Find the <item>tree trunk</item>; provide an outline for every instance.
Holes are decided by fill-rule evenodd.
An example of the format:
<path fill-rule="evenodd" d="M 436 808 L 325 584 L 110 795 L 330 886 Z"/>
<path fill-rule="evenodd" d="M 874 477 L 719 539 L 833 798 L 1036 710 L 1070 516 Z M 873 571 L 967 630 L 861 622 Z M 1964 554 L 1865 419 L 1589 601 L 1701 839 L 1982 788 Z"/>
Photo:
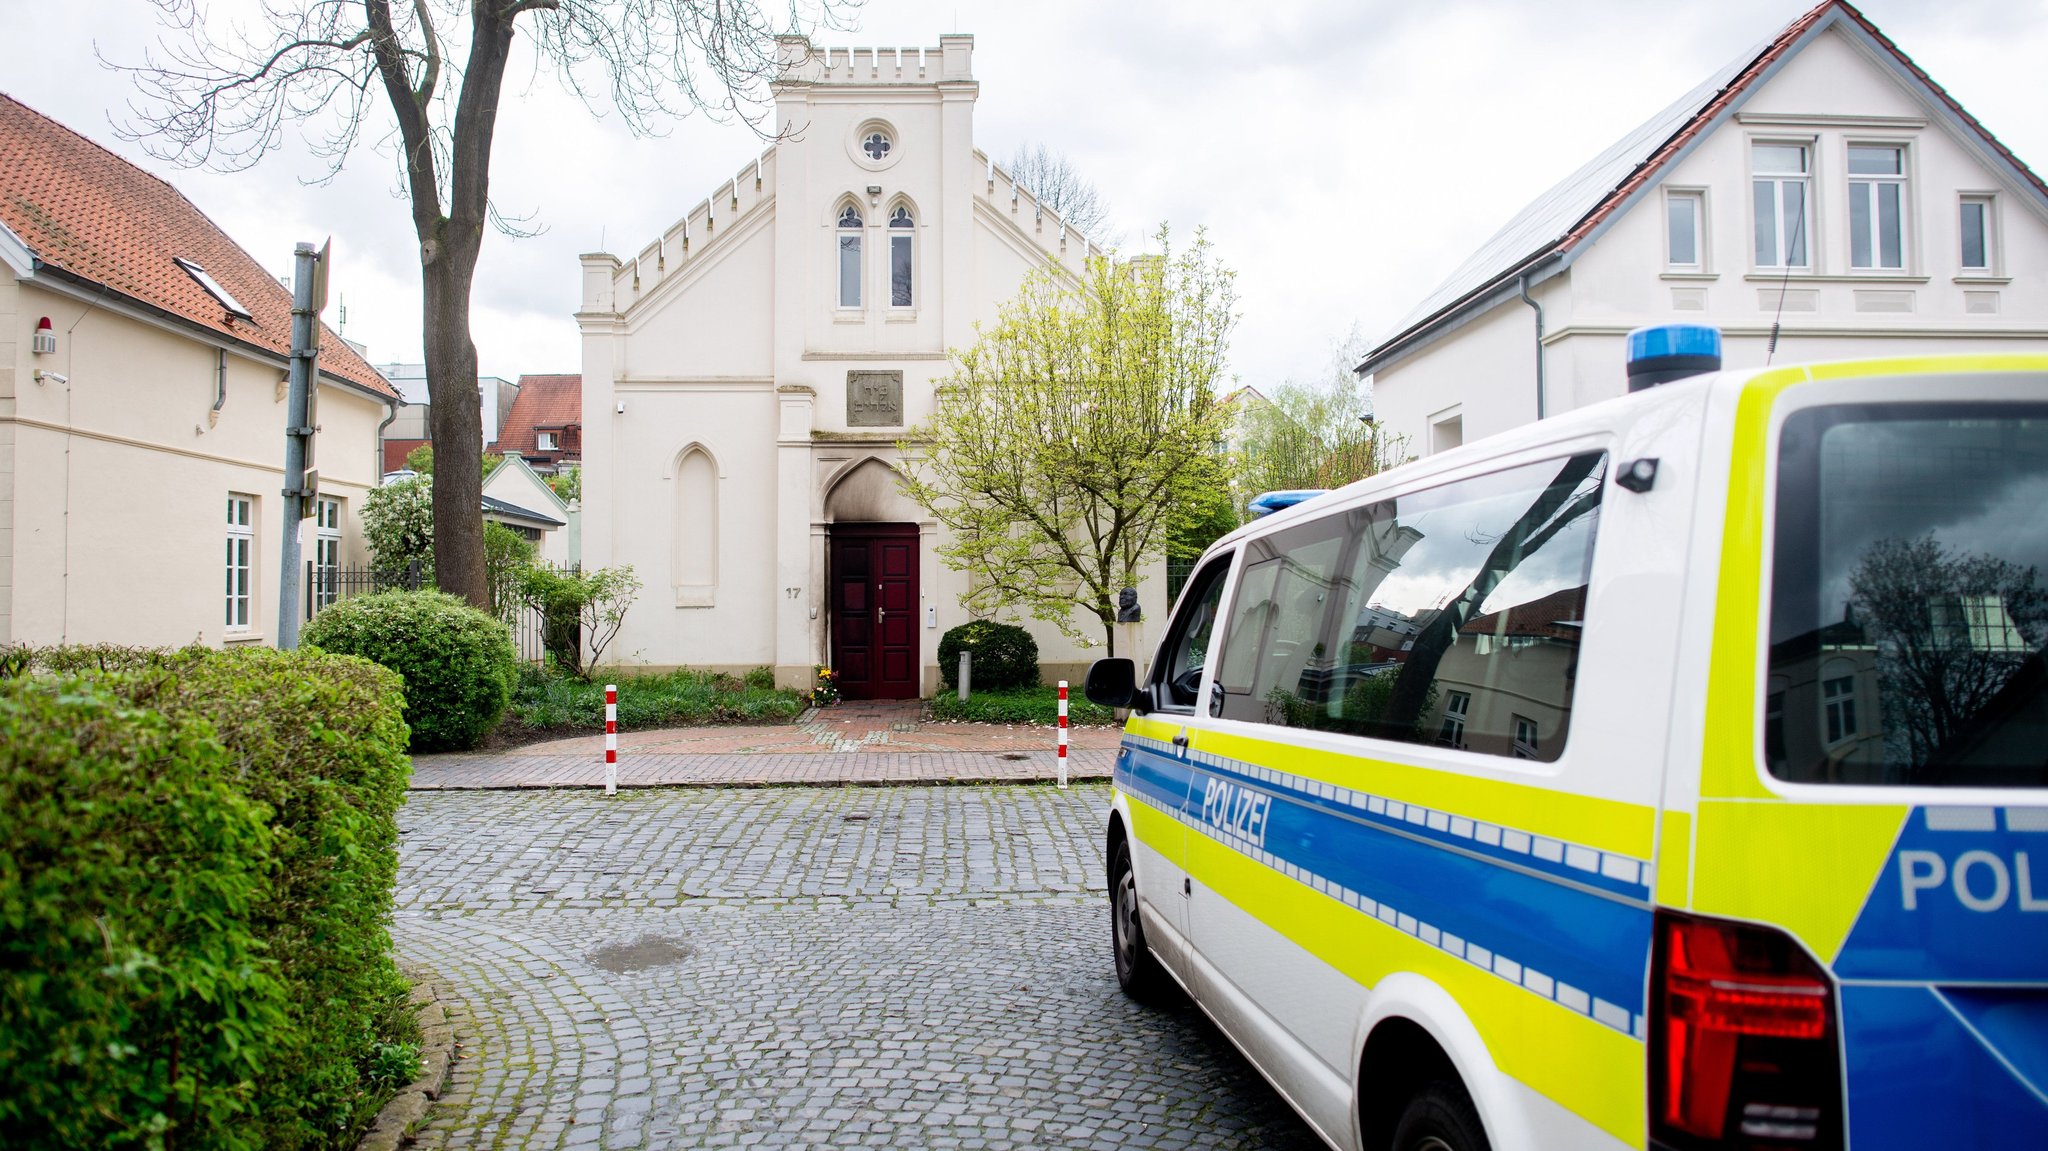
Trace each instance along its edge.
<path fill-rule="evenodd" d="M 470 334 L 470 292 L 476 245 L 422 243 L 424 350 L 430 397 L 430 435 L 435 447 L 434 508 L 435 580 L 440 590 L 460 597 L 489 612 L 489 590 L 484 559 L 481 483 L 482 434 L 476 350 Z"/>

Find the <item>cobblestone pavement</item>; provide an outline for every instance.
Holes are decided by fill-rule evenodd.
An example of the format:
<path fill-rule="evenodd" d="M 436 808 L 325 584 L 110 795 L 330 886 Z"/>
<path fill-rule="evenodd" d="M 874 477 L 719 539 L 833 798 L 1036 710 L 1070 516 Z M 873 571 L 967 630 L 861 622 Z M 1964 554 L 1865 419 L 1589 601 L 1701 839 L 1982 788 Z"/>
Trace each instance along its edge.
<path fill-rule="evenodd" d="M 405 810 L 396 937 L 402 957 L 430 965 L 464 996 L 470 1045 L 419 1140 L 431 1149 L 596 1147 L 1247 1148 L 1305 1151 L 1321 1144 L 1193 1008 L 1141 1009 L 1119 993 L 1109 964 L 1099 829 L 1108 789 L 1089 786 L 688 789 L 623 793 L 478 791 L 414 794 Z"/>
<path fill-rule="evenodd" d="M 1016 782 L 1054 778 L 1057 768 L 1053 726 L 923 722 L 922 703 L 844 705 L 808 712 L 795 724 L 703 726 L 620 733 L 619 786 L 631 788 L 685 785 L 736 786 L 854 783 Z M 603 736 L 596 734 L 496 751 L 415 756 L 413 790 L 594 787 L 604 783 Z M 1110 725 L 1070 729 L 1069 778 L 1108 779 L 1122 729 Z"/>

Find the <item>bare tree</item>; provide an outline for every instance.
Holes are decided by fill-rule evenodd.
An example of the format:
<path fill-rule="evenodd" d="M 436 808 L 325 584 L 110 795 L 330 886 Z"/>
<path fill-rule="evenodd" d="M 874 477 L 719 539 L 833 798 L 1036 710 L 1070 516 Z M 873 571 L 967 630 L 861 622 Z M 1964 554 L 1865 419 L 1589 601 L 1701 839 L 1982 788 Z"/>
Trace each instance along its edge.
<path fill-rule="evenodd" d="M 469 310 L 475 270 L 487 224 L 514 232 L 495 212 L 489 196 L 489 169 L 504 80 L 521 31 L 535 71 L 551 71 L 594 111 L 607 104 L 637 133 L 692 111 L 740 119 L 762 135 L 768 83 L 778 76 L 776 30 L 758 0 L 402 0 L 267 0 L 250 23 L 211 20 L 199 0 L 156 0 L 166 31 L 158 50 L 131 68 L 142 96 L 125 131 L 161 159 L 234 171 L 253 165 L 282 141 L 287 125 L 296 125 L 336 174 L 368 132 L 377 143 L 396 138 L 403 185 L 411 206 L 422 274 L 424 351 L 431 403 L 430 434 L 443 458 L 434 494 L 436 583 L 482 607 L 488 602 L 480 508 L 481 414 Z M 789 0 L 787 32 L 838 21 L 859 0 Z"/>
<path fill-rule="evenodd" d="M 1009 175 L 1072 228 L 1100 245 L 1107 246 L 1105 237 L 1097 234 L 1107 219 L 1108 207 L 1093 184 L 1081 176 L 1064 154 L 1040 144 L 1019 146 L 1004 168 Z"/>

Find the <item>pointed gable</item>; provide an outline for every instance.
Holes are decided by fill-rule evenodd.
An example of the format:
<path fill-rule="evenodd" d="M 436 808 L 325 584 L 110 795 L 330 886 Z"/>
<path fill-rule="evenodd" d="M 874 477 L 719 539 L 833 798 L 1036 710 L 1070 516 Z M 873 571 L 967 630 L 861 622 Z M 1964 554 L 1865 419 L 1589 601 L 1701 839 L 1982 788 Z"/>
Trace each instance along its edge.
<path fill-rule="evenodd" d="M 2002 171 L 2048 206 L 2048 186 L 1853 6 L 1841 0 L 1823 0 L 1759 46 L 1744 53 L 1521 210 L 1389 332 L 1355 369 L 1361 374 L 1371 372 L 1517 288 L 1524 275 L 1536 282 L 1562 270 L 1705 136 L 1732 115 L 1768 78 L 1819 35 L 1835 27 L 1861 40 L 1909 86 L 1954 123 L 1963 139 L 1975 144 L 1988 166 Z"/>

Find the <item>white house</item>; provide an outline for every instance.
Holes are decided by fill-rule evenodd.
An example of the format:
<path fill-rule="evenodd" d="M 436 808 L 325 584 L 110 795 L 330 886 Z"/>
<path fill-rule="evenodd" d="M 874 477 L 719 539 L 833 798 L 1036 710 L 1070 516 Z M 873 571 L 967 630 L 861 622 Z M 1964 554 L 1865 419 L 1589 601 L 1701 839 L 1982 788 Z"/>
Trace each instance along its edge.
<path fill-rule="evenodd" d="M 302 611 L 322 606 L 337 594 L 336 572 L 366 558 L 357 511 L 380 474 L 379 429 L 398 408 L 399 396 L 347 343 L 323 328 L 317 383 L 319 499 L 309 519 L 286 521 L 282 496 L 291 293 L 172 186 L 12 99 L 0 95 L 0 643 L 255 644 L 275 642 L 282 541 L 295 532 L 305 561 Z"/>
<path fill-rule="evenodd" d="M 1850 4 L 1830 0 L 1800 16 L 1756 50 L 1746 53 L 1522 210 L 1370 351 L 1357 370 L 1372 379 L 1378 419 L 1421 455 L 1625 392 L 1624 336 L 1639 325 L 1692 320 L 1721 328 L 1726 365 L 1946 352 L 2048 349 L 2048 187 Z"/>
<path fill-rule="evenodd" d="M 484 481 L 482 491 L 486 519 L 512 528 L 534 545 L 536 558 L 559 567 L 578 562 L 572 550 L 572 522 L 578 513 L 562 501 L 522 457 L 509 453 L 496 465 Z"/>
<path fill-rule="evenodd" d="M 947 35 L 935 49 L 814 49 L 803 37 L 784 38 L 775 114 L 786 136 L 629 260 L 598 252 L 582 257 L 583 560 L 586 566 L 633 564 L 645 587 L 614 649 L 623 661 L 657 666 L 774 667 L 780 683 L 808 683 L 815 663 L 836 668 L 849 698 L 917 697 L 937 686 L 936 643 L 945 629 L 964 622 L 965 577 L 941 563 L 939 525 L 898 491 L 899 439 L 933 409 L 933 382 L 949 372 L 948 349 L 967 346 L 1030 269 L 1100 253 L 974 148 L 972 36 Z M 1034 624 L 1045 671 L 1074 674 L 1094 653 Z M 1149 617 L 1163 615 L 1163 562 L 1142 591 Z"/>

